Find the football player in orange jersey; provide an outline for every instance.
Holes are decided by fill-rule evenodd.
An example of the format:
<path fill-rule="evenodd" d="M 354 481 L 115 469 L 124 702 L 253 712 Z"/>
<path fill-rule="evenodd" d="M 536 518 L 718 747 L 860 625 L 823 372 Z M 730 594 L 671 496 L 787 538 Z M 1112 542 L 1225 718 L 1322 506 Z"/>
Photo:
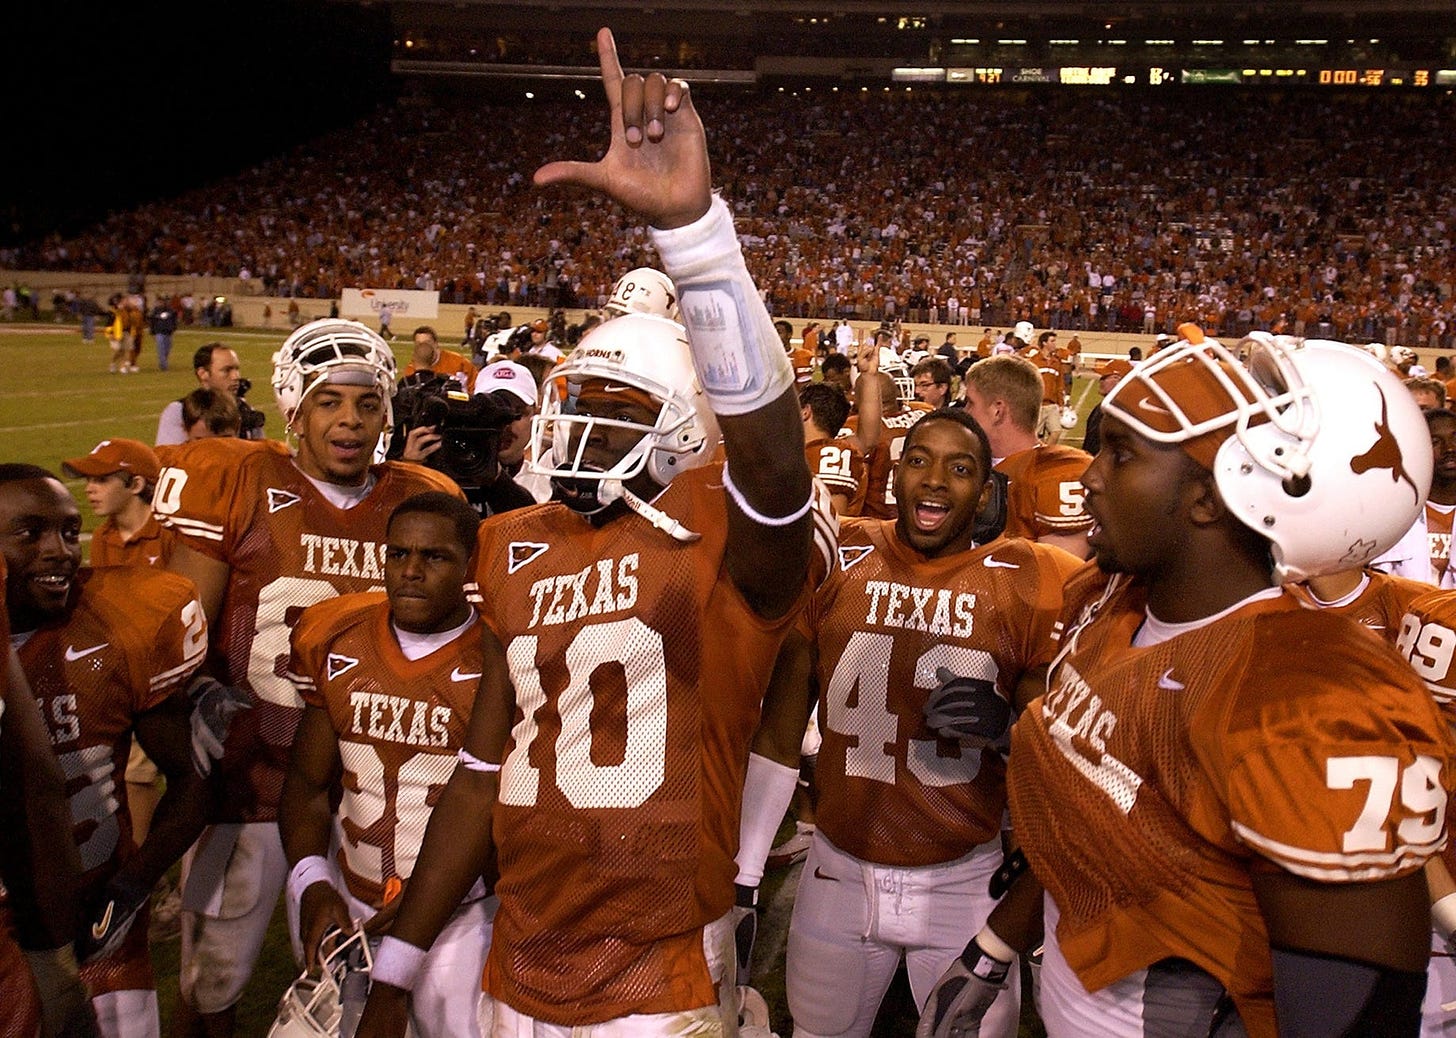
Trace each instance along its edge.
<path fill-rule="evenodd" d="M 1019 539 L 976 540 L 978 520 L 992 492 L 990 448 L 984 434 L 964 410 L 942 409 L 929 414 L 908 431 L 896 476 L 897 520 L 849 519 L 842 528 L 837 571 L 816 593 L 785 646 L 767 702 L 794 701 L 801 719 L 817 696 L 823 744 L 819 754 L 817 828 L 798 890 L 788 937 L 787 990 L 797 1036 L 868 1036 L 902 955 L 919 1004 L 992 909 L 989 881 L 1003 860 L 1001 833 L 1005 805 L 1004 762 L 989 744 L 1005 736 L 1016 686 L 1051 663 L 1063 582 L 1080 562 L 1066 552 Z M 739 884 L 757 885 L 766 852 L 797 774 L 796 725 L 781 728 L 766 721 L 756 739 L 745 792 Z M 1013 983 L 983 1023 L 983 1035 L 1016 1034 L 1020 995 Z"/>
<path fill-rule="evenodd" d="M 860 439 L 874 444 L 865 448 L 866 466 L 866 490 L 862 516 L 886 519 L 895 517 L 894 472 L 908 431 L 930 408 L 902 392 L 899 379 L 881 370 L 877 374 L 856 380 L 856 394 L 860 396 L 877 381 L 882 402 L 877 421 L 866 419 L 876 413 L 869 401 L 859 398 L 856 413 L 848 420 L 847 427 Z M 889 350 L 886 346 L 880 353 L 881 364 Z"/>
<path fill-rule="evenodd" d="M 532 459 L 556 480 L 559 501 L 491 518 L 481 528 L 474 573 L 484 595 L 484 672 L 459 766 L 442 793 L 390 936 L 382 942 L 359 1038 L 404 1034 L 408 997 L 427 947 L 496 852 L 500 903 L 484 976 L 494 1034 L 663 1036 L 718 1033 L 735 1008 L 730 927 L 739 802 L 750 741 L 777 648 L 807 590 L 815 496 L 805 459 L 791 367 L 745 266 L 726 202 L 713 198 L 704 131 L 683 81 L 622 74 L 611 32 L 603 28 L 597 41 L 612 127 L 611 147 L 599 163 L 557 162 L 538 169 L 535 183 L 590 186 L 645 217 L 662 263 L 679 290 L 686 329 L 660 317 L 630 313 L 595 328 L 556 372 L 581 387 L 575 415 L 562 414 L 559 396 L 548 402 L 539 423 L 551 429 L 551 457 Z M 714 462 L 720 426 L 726 462 Z"/>
<path fill-rule="evenodd" d="M 11 644 L 7 607 L 0 608 L 0 759 L 0 820 L 9 836 L 0 855 L 0 879 L 5 884 L 8 912 L 5 926 L 0 927 L 0 1033 L 9 1038 L 35 1038 L 44 1016 L 45 1033 L 73 1038 L 87 1038 L 97 1033 L 94 1012 L 79 976 L 73 943 L 79 917 L 80 857 L 72 836 L 71 813 L 65 790 L 65 777 L 51 749 L 48 731 Z M 0 551 L 0 586 L 7 586 L 8 569 L 4 553 Z"/>
<path fill-rule="evenodd" d="M 996 469 L 1009 478 L 1006 534 L 1060 547 L 1083 559 L 1090 555 L 1085 536 L 1092 523 L 1084 508 L 1081 476 L 1092 459 L 1084 452 L 1070 446 L 1043 444 L 1034 432 L 1042 397 L 1042 380 L 1033 364 L 1021 357 L 999 355 L 973 365 L 964 374 L 965 407 L 985 431 L 991 444 Z"/>
<path fill-rule="evenodd" d="M 865 457 L 874 451 L 882 430 L 881 423 L 868 423 L 863 431 L 850 432 L 844 428 L 853 405 L 836 383 L 810 383 L 798 386 L 806 454 L 811 472 L 829 491 L 837 515 L 859 515 L 867 492 Z M 860 344 L 855 361 L 860 376 L 854 387 L 858 405 L 873 413 L 880 409 L 882 382 L 878 377 L 865 378 L 878 372 L 879 352 L 871 343 Z"/>
<path fill-rule="evenodd" d="M 272 382 L 280 412 L 297 444 L 295 452 L 277 441 L 201 440 L 179 446 L 159 481 L 153 502 L 156 514 L 180 535 L 169 566 L 195 582 L 213 633 L 212 657 L 219 671 L 207 694 L 241 696 L 252 707 L 232 721 L 230 733 L 201 732 L 207 755 L 219 755 L 228 792 L 222 814 L 184 863 L 179 1034 L 231 1034 L 235 1005 L 244 990 L 288 871 L 276 823 L 276 810 L 290 748 L 304 704 L 285 675 L 290 626 L 305 607 L 341 593 L 372 590 L 383 582 L 383 540 L 388 516 L 401 501 L 428 489 L 459 493 L 454 483 L 438 472 L 402 462 L 373 463 L 376 447 L 390 423 L 395 380 L 395 358 L 378 334 L 358 322 L 325 318 L 296 328 L 275 354 Z"/>
<path fill-rule="evenodd" d="M 207 651 L 207 623 L 192 584 L 168 572 L 132 567 L 81 569 L 80 512 L 65 487 L 45 470 L 26 465 L 0 465 L 0 547 L 8 562 L 7 603 L 19 659 L 49 729 L 51 743 L 69 785 L 73 832 L 82 865 L 81 976 L 91 993 L 102 1035 L 143 1038 L 159 1034 L 158 1006 L 147 943 L 147 902 L 155 884 L 197 838 L 207 817 L 209 793 L 191 758 L 190 705 L 182 692 Z M 134 843 L 125 797 L 120 792 L 132 738 L 136 738 L 169 780 L 146 840 L 139 847 Z"/>
<path fill-rule="evenodd" d="M 308 968 L 317 969 L 321 942 L 331 926 L 347 932 L 362 922 L 372 934 L 387 929 L 390 908 L 409 879 L 434 801 L 456 765 L 482 664 L 479 621 L 463 590 L 480 518 L 472 507 L 445 493 L 426 493 L 406 500 L 391 516 L 386 537 L 384 573 L 386 591 L 345 595 L 309 607 L 294 628 L 289 674 L 306 703 L 278 812 L 284 848 L 292 867 L 287 890 L 291 926 Z M 490 925 L 484 889 L 474 889 L 433 944 L 413 993 L 412 1022 L 421 1038 L 478 1037 L 477 1005 Z M 331 835 L 338 833 L 338 855 L 330 856 Z M 344 794 L 335 808 L 331 795 L 341 786 Z"/>
<path fill-rule="evenodd" d="M 1183 340 L 1136 368 L 1106 397 L 1103 449 L 1084 476 L 1096 561 L 1067 586 L 1066 627 L 1044 696 L 1028 705 L 1013 731 L 1008 783 L 1012 822 L 1030 866 L 939 985 L 922 1018 L 921 1034 L 974 1033 L 970 1020 L 996 990 L 985 978 L 1033 940 L 1040 900 L 1046 933 L 1039 1006 L 1049 1035 L 1415 1035 L 1429 947 L 1429 906 L 1422 866 L 1442 847 L 1456 742 L 1417 677 L 1383 641 L 1347 617 L 1306 608 L 1278 584 L 1351 568 L 1396 542 L 1421 507 L 1432 458 L 1420 415 L 1398 381 L 1362 352 L 1336 343 L 1257 336 L 1241 345 L 1246 362 L 1187 324 Z"/>

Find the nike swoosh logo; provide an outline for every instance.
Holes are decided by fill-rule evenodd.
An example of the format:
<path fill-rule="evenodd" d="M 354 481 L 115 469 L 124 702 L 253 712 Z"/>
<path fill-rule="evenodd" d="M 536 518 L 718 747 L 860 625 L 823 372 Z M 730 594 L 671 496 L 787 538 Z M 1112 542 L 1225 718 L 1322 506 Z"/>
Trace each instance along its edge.
<path fill-rule="evenodd" d="M 103 642 L 89 648 L 78 650 L 73 646 L 68 646 L 64 653 L 65 660 L 69 662 L 74 662 L 94 653 L 108 646 L 110 642 Z"/>
<path fill-rule="evenodd" d="M 479 679 L 482 675 L 480 672 L 470 673 L 463 672 L 457 667 L 452 670 L 450 677 L 452 681 L 459 682 Z"/>
<path fill-rule="evenodd" d="M 100 920 L 91 926 L 91 933 L 94 940 L 102 940 L 109 930 L 115 905 L 114 900 L 108 902 L 104 913 Z"/>
<path fill-rule="evenodd" d="M 1152 397 L 1144 396 L 1139 400 L 1135 406 L 1141 410 L 1156 414 L 1171 416 L 1172 412 L 1164 406 L 1153 401 Z"/>
<path fill-rule="evenodd" d="M 812 875 L 816 878 L 834 882 L 839 882 L 838 878 L 823 873 L 820 866 L 817 865 Z"/>
<path fill-rule="evenodd" d="M 1174 669 L 1170 668 L 1159 677 L 1157 684 L 1158 688 L 1170 691 L 1183 691 L 1186 687 L 1183 683 L 1176 681 L 1172 676 Z"/>
<path fill-rule="evenodd" d="M 983 560 L 983 565 L 987 568 L 996 568 L 1019 569 L 1019 564 L 1001 561 L 992 556 L 986 556 Z"/>

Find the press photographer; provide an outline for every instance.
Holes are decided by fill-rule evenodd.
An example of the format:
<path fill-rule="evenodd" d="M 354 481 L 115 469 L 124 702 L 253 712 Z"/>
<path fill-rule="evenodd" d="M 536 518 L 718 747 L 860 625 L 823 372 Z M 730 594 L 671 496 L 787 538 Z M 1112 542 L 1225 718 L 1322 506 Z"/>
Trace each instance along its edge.
<path fill-rule="evenodd" d="M 252 383 L 242 378 L 237 353 L 220 342 L 212 342 L 199 347 L 193 354 L 193 369 L 199 388 L 225 393 L 236 402 L 241 421 L 239 436 L 246 439 L 260 440 L 264 438 L 265 416 L 243 399 Z M 189 438 L 189 424 L 184 421 L 183 401 L 179 399 L 169 403 L 161 413 L 154 443 L 159 446 L 185 443 Z"/>
<path fill-rule="evenodd" d="M 387 457 L 425 464 L 451 477 L 463 488 L 469 501 L 485 516 L 535 504 L 534 498 L 511 478 L 522 464 L 536 402 L 536 384 L 528 369 L 506 360 L 487 366 L 476 379 L 475 394 L 467 397 L 454 380 L 423 372 L 403 379 L 393 401 L 395 422 Z"/>

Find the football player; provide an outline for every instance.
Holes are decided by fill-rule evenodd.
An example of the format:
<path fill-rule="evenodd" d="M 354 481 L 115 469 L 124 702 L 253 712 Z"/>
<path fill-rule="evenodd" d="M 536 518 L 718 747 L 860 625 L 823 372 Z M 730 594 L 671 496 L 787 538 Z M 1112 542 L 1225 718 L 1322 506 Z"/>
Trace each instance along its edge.
<path fill-rule="evenodd" d="M 597 39 L 612 128 L 611 146 L 602 161 L 551 163 L 536 172 L 536 183 L 590 186 L 646 218 L 663 265 L 678 287 L 686 329 L 655 315 L 627 315 L 606 322 L 585 338 L 557 373 L 581 386 L 575 415 L 561 414 L 559 395 L 545 406 L 559 501 L 490 519 L 481 527 L 474 573 L 484 595 L 484 672 L 461 759 L 430 820 L 423 847 L 391 932 L 377 954 L 360 1037 L 404 1034 L 408 997 L 427 949 L 492 855 L 498 853 L 500 903 L 485 971 L 487 1034 L 714 1034 L 736 1017 L 729 922 L 743 772 L 763 690 L 779 644 L 807 588 L 815 496 L 804 456 L 792 371 L 746 268 L 726 203 L 712 196 L 706 142 L 685 82 L 622 74 L 609 29 Z M 720 427 L 727 461 L 715 463 Z"/>
<path fill-rule="evenodd" d="M 860 515 L 868 491 L 865 459 L 874 451 L 882 430 L 881 423 L 867 423 L 864 430 L 852 431 L 845 428 L 852 406 L 848 397 L 835 383 L 810 383 L 798 386 L 805 441 L 806 458 L 811 472 L 829 491 L 836 515 Z M 855 360 L 860 376 L 854 388 L 860 405 L 872 414 L 880 409 L 882 382 L 877 376 L 879 353 L 871 344 L 861 344 Z"/>
<path fill-rule="evenodd" d="M 909 429 L 931 409 L 913 398 L 913 394 L 902 393 L 901 380 L 881 370 L 870 378 L 860 377 L 855 386 L 859 399 L 856 413 L 848 420 L 847 427 L 864 441 L 869 440 L 874 446 L 866 446 L 866 491 L 862 515 L 873 518 L 895 519 L 897 512 L 894 490 L 894 471 Z M 879 384 L 881 406 L 877 411 L 863 395 L 872 380 Z M 880 364 L 884 363 L 885 349 L 880 351 Z M 878 414 L 878 422 L 865 418 Z"/>
<path fill-rule="evenodd" d="M 0 929 L 0 1033 L 10 1038 L 33 1038 L 40 1033 L 43 1013 L 46 1034 L 78 1038 L 97 1034 L 94 1012 L 80 978 L 73 944 L 79 918 L 80 856 L 72 837 L 71 814 L 65 791 L 65 778 L 50 748 L 49 734 L 11 645 L 7 609 L 0 606 L 0 651 L 5 657 L 0 669 L 0 817 L 9 836 L 0 855 L 0 879 L 5 883 L 10 924 Z M 7 586 L 8 572 L 4 554 L 0 552 L 0 586 Z"/>
<path fill-rule="evenodd" d="M 212 651 L 221 684 L 244 696 L 251 708 L 234 719 L 221 768 L 229 789 L 224 814 L 184 862 L 179 1033 L 231 1034 L 234 1008 L 248 979 L 288 871 L 275 819 L 287 758 L 304 704 L 285 674 L 290 626 L 305 607 L 341 593 L 370 590 L 383 584 L 384 527 L 395 506 L 417 493 L 434 489 L 459 493 L 452 480 L 432 470 L 401 462 L 372 463 L 377 444 L 390 423 L 390 403 L 395 387 L 395 358 L 378 334 L 358 322 L 325 318 L 298 327 L 275 354 L 272 382 L 280 412 L 297 444 L 296 451 L 277 441 L 204 440 L 182 445 L 159 481 L 153 508 L 179 535 L 170 567 L 194 581 L 214 632 Z"/>
<path fill-rule="evenodd" d="M 43 468 L 14 464 L 0 466 L 0 546 L 8 564 L 7 599 L 19 660 L 40 707 L 69 791 L 73 833 L 82 864 L 81 977 L 90 991 L 102 1034 L 109 1036 L 158 1036 L 157 996 L 147 944 L 148 899 L 155 884 L 197 838 L 207 817 L 209 794 L 191 759 L 190 705 L 182 690 L 207 653 L 207 623 L 193 585 L 172 573 L 139 567 L 81 568 L 80 513 L 66 488 Z M 168 778 L 145 843 L 134 845 L 125 796 L 120 791 L 133 736 Z"/>
<path fill-rule="evenodd" d="M 1035 433 L 1043 389 L 1036 366 L 1020 357 L 999 356 L 972 365 L 963 376 L 966 409 L 984 429 L 990 441 L 996 469 L 1009 478 L 1006 534 L 1060 547 L 1083 559 L 1089 556 L 1086 535 L 1093 522 L 1083 506 L 1082 474 L 1092 459 L 1084 452 L 1068 446 L 1043 444 Z"/>
<path fill-rule="evenodd" d="M 380 911 L 393 905 L 411 874 L 433 803 L 455 767 L 483 664 L 478 616 L 466 599 L 464 587 L 480 518 L 471 506 L 437 491 L 410 498 L 394 511 L 387 528 L 384 569 L 386 591 L 344 595 L 309 607 L 293 630 L 289 675 L 306 703 L 278 811 L 284 849 L 292 868 L 288 884 L 289 917 L 310 971 L 319 968 L 320 942 L 331 927 L 350 932 L 362 919 L 370 932 L 388 925 Z M 484 891 L 475 889 L 435 941 L 423 966 L 411 1006 L 414 1031 L 423 1038 L 478 1037 L 477 1006 L 489 927 Z M 337 855 L 329 855 L 332 833 L 338 833 Z M 335 788 L 344 790 L 336 808 L 331 800 Z"/>
<path fill-rule="evenodd" d="M 1379 637 L 1344 615 L 1306 608 L 1278 585 L 1360 565 L 1400 538 L 1422 506 L 1432 455 L 1418 410 L 1397 381 L 1360 351 L 1335 343 L 1261 338 L 1249 341 L 1247 363 L 1187 324 L 1183 340 L 1133 370 L 1104 401 L 1103 449 L 1084 475 L 1096 561 L 1067 586 L 1066 629 L 1043 696 L 1027 706 L 1013 732 L 1008 781 L 1012 822 L 1030 865 L 931 996 L 920 1033 L 944 1035 L 969 1024 L 1005 973 L 1013 950 L 1028 948 L 1037 920 L 1019 913 L 1042 900 L 1046 943 L 1039 1004 L 1049 1035 L 1414 1034 L 1418 1026 L 1429 944 L 1429 906 L 1423 866 L 1443 844 L 1455 740 L 1417 677 Z"/>
<path fill-rule="evenodd" d="M 976 543 L 977 522 L 992 493 L 990 449 L 983 432 L 963 410 L 942 409 L 929 414 L 908 431 L 896 475 L 897 520 L 848 520 L 841 530 L 838 571 L 818 590 L 783 651 L 801 655 L 777 668 L 768 703 L 784 696 L 800 703 L 800 720 L 817 696 L 822 740 L 818 764 L 817 829 L 798 888 L 788 939 L 787 990 L 797 1036 L 868 1036 L 902 955 L 918 1004 L 964 947 L 965 934 L 981 929 L 994 903 L 987 886 L 1002 861 L 1001 828 L 1005 808 L 1004 761 L 988 744 L 1005 735 L 1016 685 L 1042 675 L 1054 652 L 1053 632 L 1065 579 L 1080 562 L 1066 552 L 1019 539 Z M 797 778 L 798 732 L 766 723 L 756 739 L 745 794 L 739 883 L 755 884 L 763 872 L 763 856 Z M 982 1035 L 1015 1035 L 1020 997 L 1013 983 L 983 1023 Z M 978 716 L 957 726 L 948 718 L 968 711 Z"/>

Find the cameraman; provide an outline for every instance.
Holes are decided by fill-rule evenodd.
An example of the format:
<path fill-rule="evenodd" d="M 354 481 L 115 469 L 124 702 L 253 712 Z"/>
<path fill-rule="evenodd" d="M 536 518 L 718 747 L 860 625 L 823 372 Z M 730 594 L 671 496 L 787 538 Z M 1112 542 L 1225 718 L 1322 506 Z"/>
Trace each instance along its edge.
<path fill-rule="evenodd" d="M 243 399 L 249 384 L 241 378 L 239 360 L 236 352 L 217 341 L 198 347 L 193 356 L 193 368 L 199 387 L 227 393 L 237 404 L 241 420 L 240 437 L 247 439 L 263 439 L 264 416 Z M 188 441 L 188 427 L 184 420 L 182 399 L 178 399 L 168 404 L 161 413 L 155 440 L 157 446 L 180 444 Z"/>
<path fill-rule="evenodd" d="M 468 500 L 484 517 L 535 504 L 535 498 L 512 479 L 523 463 L 537 398 L 536 382 L 529 369 L 510 361 L 499 361 L 484 368 L 475 381 L 475 396 L 465 397 L 453 380 L 422 372 L 403 380 L 392 404 L 396 423 L 387 456 L 426 465 L 450 476 L 463 489 Z"/>

